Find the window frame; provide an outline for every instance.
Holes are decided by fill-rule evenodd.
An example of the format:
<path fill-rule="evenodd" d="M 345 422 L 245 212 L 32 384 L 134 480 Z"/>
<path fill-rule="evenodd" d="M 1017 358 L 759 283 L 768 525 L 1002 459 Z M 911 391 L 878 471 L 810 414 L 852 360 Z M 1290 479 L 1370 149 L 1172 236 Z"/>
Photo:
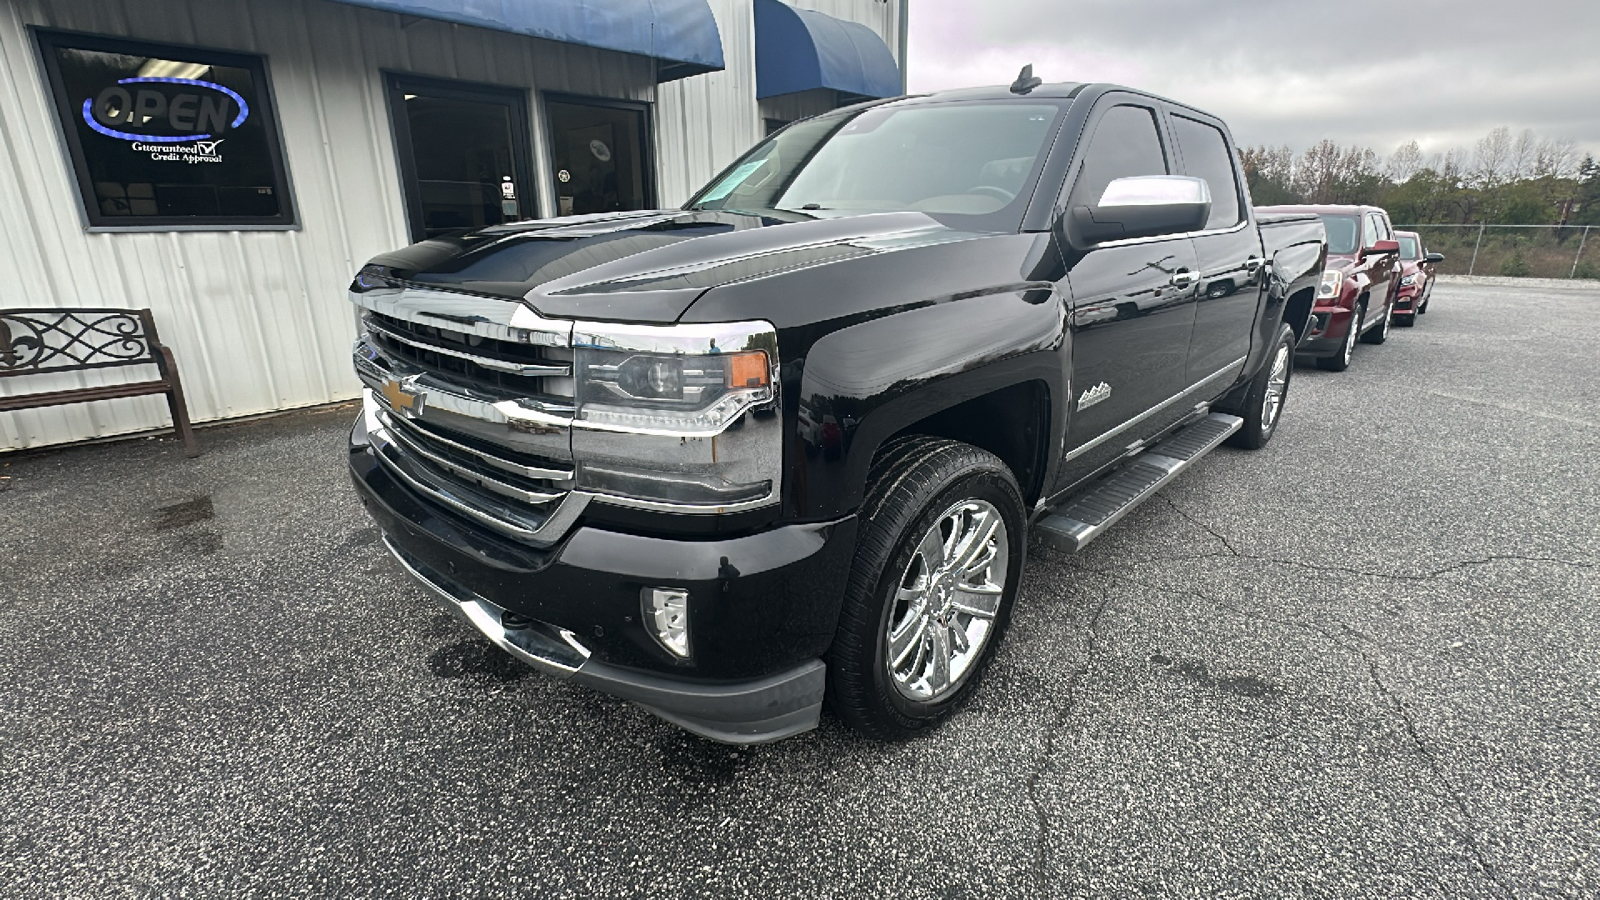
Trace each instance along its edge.
<path fill-rule="evenodd" d="M 87 232 L 159 232 L 288 231 L 301 229 L 293 184 L 288 167 L 283 134 L 266 55 L 31 26 L 34 47 L 55 124 L 79 201 L 80 220 Z M 201 63 L 249 70 L 258 92 L 250 109 L 261 117 L 267 132 L 267 151 L 281 212 L 275 217 L 201 216 L 107 216 L 99 211 L 87 158 L 76 124 L 75 107 L 69 100 L 57 53 L 61 49 L 185 59 Z"/>
<path fill-rule="evenodd" d="M 537 175 L 538 165 L 533 153 L 534 139 L 529 108 L 529 92 L 522 88 L 421 75 L 411 72 L 385 69 L 381 71 L 390 126 L 390 135 L 398 172 L 407 232 L 413 242 L 426 241 L 425 219 L 408 116 L 403 104 L 407 85 L 434 96 L 466 102 L 482 102 L 491 98 L 506 102 L 509 106 L 513 164 L 516 180 L 529 194 L 522 208 L 527 221 L 544 217 L 542 180 Z"/>
<path fill-rule="evenodd" d="M 1222 140 L 1224 149 L 1228 155 L 1238 218 L 1235 222 L 1226 225 L 1210 226 L 1200 229 L 1196 234 L 1231 232 L 1248 223 L 1250 218 L 1247 199 L 1231 136 L 1219 123 L 1183 108 L 1175 108 L 1170 111 L 1169 119 L 1173 140 L 1182 159 L 1183 172 L 1187 177 L 1205 177 L 1192 171 L 1179 134 L 1177 120 L 1182 119 L 1190 123 L 1214 130 Z"/>
<path fill-rule="evenodd" d="M 557 204 L 560 192 L 555 161 L 554 129 L 550 111 L 551 102 L 635 111 L 642 113 L 644 154 L 642 170 L 645 205 L 644 210 L 661 209 L 658 186 L 656 134 L 653 103 L 557 91 L 540 91 L 539 111 L 541 133 L 540 140 L 549 169 L 542 187 L 548 191 L 552 204 Z M 552 206 L 552 214 L 559 217 L 559 208 Z"/>
<path fill-rule="evenodd" d="M 1118 107 L 1129 106 L 1147 111 L 1151 116 L 1167 175 L 1172 175 L 1178 159 L 1174 151 L 1174 139 L 1168 130 L 1163 111 L 1153 99 L 1127 94 L 1111 94 L 1102 97 L 1096 104 L 1084 126 L 1080 140 L 1083 150 L 1075 153 L 1073 168 L 1062 189 L 1059 207 L 1063 213 L 1069 212 L 1094 143 L 1098 128 L 1105 116 Z"/>

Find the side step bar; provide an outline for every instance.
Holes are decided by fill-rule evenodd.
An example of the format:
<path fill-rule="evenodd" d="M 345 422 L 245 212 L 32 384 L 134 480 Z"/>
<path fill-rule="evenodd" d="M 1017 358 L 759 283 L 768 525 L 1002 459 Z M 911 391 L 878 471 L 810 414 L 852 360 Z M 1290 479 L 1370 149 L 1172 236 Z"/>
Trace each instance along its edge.
<path fill-rule="evenodd" d="M 1060 509 L 1035 523 L 1034 534 L 1045 544 L 1063 552 L 1076 553 L 1169 481 L 1219 445 L 1243 425 L 1243 419 L 1235 416 L 1213 413 L 1142 452 L 1108 478 Z"/>

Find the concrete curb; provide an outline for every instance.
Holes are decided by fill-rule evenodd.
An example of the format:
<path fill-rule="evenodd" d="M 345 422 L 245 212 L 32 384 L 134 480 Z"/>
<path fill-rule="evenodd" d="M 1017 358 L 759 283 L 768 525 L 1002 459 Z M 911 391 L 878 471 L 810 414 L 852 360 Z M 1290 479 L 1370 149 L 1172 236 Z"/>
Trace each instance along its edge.
<path fill-rule="evenodd" d="M 1495 276 L 1473 276 L 1441 274 L 1435 277 L 1439 283 L 1455 285 L 1476 285 L 1500 287 L 1522 287 L 1541 290 L 1566 290 L 1592 292 L 1600 289 L 1600 280 L 1590 279 L 1562 279 Z"/>

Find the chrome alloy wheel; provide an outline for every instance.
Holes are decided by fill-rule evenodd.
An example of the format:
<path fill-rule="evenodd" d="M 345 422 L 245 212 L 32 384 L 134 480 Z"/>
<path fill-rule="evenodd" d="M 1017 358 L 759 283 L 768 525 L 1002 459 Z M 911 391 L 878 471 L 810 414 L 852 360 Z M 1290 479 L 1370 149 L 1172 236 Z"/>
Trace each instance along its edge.
<path fill-rule="evenodd" d="M 1273 362 L 1264 394 L 1261 418 L 1261 432 L 1265 434 L 1271 431 L 1282 408 L 1289 378 L 1290 356 L 1290 347 L 1281 345 Z"/>
<path fill-rule="evenodd" d="M 1355 346 L 1360 336 L 1360 330 L 1361 312 L 1359 306 L 1353 312 L 1346 339 L 1341 352 L 1343 362 L 1347 367 L 1352 359 Z"/>
<path fill-rule="evenodd" d="M 921 540 L 897 584 L 887 628 L 885 667 L 897 691 L 907 698 L 924 703 L 940 700 L 958 687 L 981 656 L 992 631 L 1005 588 L 1009 556 L 1008 530 L 999 510 L 988 501 L 973 499 L 959 501 L 944 512 Z"/>

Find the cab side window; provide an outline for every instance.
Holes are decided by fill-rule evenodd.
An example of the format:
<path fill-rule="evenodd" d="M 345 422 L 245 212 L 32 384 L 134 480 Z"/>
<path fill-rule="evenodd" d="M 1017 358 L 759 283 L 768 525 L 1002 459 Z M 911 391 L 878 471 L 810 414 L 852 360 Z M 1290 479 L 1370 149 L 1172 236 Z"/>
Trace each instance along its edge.
<path fill-rule="evenodd" d="M 1169 172 L 1154 110 L 1147 107 L 1132 105 L 1116 105 L 1107 110 L 1096 123 L 1070 196 L 1069 208 L 1096 205 L 1110 182 L 1118 178 L 1147 175 L 1165 175 Z"/>
<path fill-rule="evenodd" d="M 1365 226 L 1362 247 L 1367 248 L 1372 248 L 1378 240 L 1382 239 L 1382 228 L 1379 218 L 1376 214 L 1370 213 L 1365 217 Z"/>
<path fill-rule="evenodd" d="M 1171 120 L 1187 175 L 1204 179 L 1208 185 L 1212 203 L 1206 229 L 1223 229 L 1232 227 L 1242 220 L 1241 194 L 1231 151 L 1223 133 L 1211 125 L 1179 115 L 1172 115 Z"/>

